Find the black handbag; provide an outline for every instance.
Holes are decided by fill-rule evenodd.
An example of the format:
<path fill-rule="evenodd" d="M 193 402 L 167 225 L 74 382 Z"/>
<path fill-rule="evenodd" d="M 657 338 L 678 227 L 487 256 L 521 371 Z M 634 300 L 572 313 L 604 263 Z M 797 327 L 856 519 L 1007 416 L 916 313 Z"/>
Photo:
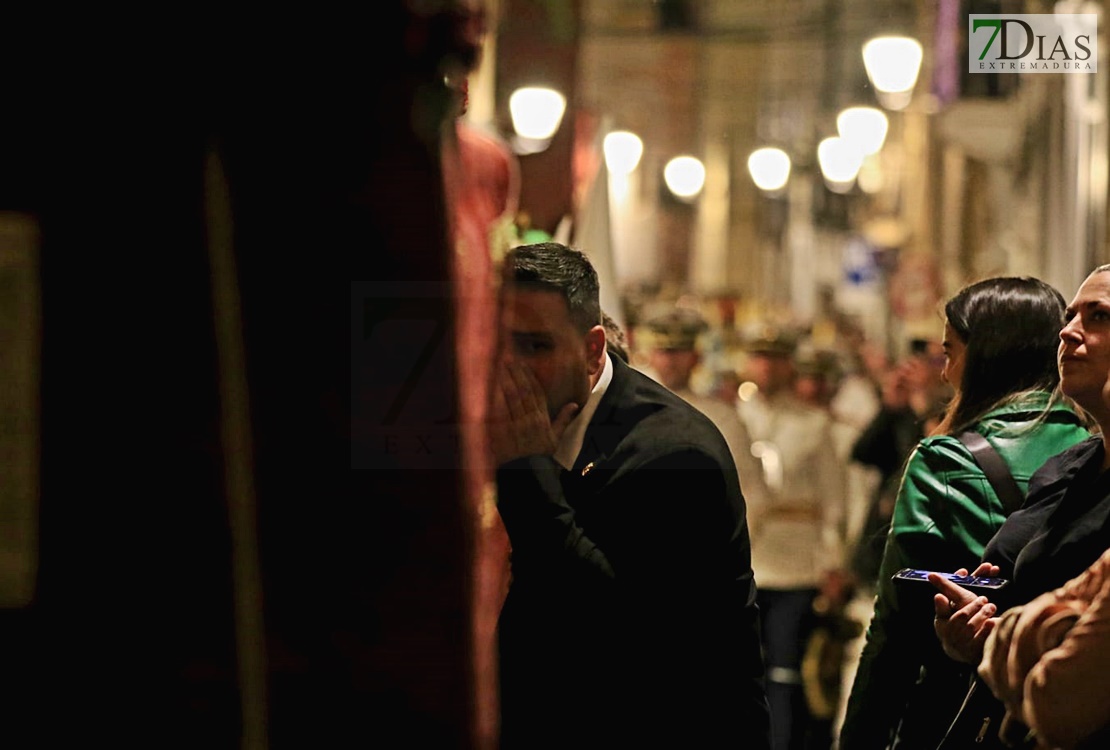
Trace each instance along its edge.
<path fill-rule="evenodd" d="M 1004 704 L 994 696 L 987 684 L 974 673 L 966 696 L 937 750 L 965 750 L 1018 749 L 1035 748 L 1036 742 L 1027 728 L 1008 716 Z M 1024 497 L 1004 461 L 986 439 L 976 432 L 965 432 L 957 437 L 967 447 L 993 487 L 1008 515 L 1022 505 Z"/>

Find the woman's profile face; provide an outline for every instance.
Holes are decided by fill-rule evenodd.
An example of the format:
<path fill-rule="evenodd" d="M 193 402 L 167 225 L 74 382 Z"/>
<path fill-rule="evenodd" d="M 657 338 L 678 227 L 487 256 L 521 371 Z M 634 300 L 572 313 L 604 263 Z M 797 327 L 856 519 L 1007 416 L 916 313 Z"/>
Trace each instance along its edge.
<path fill-rule="evenodd" d="M 1063 392 L 1091 414 L 1105 427 L 1110 421 L 1110 297 L 1110 272 L 1092 274 L 1083 283 L 1065 313 L 1065 324 L 1060 334 L 1058 361 Z"/>
<path fill-rule="evenodd" d="M 964 357 L 966 350 L 966 344 L 946 320 L 944 329 L 943 346 L 945 361 L 942 373 L 943 380 L 958 391 L 961 383 L 964 369 Z"/>

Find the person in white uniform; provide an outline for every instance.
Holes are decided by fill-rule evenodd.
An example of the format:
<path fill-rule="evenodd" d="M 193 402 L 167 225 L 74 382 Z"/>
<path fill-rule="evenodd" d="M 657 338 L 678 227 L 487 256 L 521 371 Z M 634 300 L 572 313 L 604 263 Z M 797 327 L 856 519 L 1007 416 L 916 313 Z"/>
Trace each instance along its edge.
<path fill-rule="evenodd" d="M 795 368 L 795 341 L 782 333 L 770 332 L 749 342 L 746 377 L 758 387 L 755 393 L 737 403 L 737 409 L 763 465 L 766 490 L 762 507 L 749 502 L 749 521 L 752 538 L 752 564 L 757 583 L 767 675 L 767 694 L 771 706 L 773 746 L 776 750 L 828 748 L 831 742 L 831 725 L 826 719 L 814 717 L 806 700 L 802 674 L 803 657 L 816 620 L 813 605 L 819 594 L 843 578 L 846 463 L 837 453 L 833 422 L 827 410 L 801 401 L 794 392 Z"/>

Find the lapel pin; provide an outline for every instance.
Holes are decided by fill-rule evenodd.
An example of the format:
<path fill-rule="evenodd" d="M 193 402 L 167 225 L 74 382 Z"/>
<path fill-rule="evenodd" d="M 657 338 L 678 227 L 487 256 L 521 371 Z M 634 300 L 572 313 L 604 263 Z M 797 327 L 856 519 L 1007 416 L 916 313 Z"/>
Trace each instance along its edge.
<path fill-rule="evenodd" d="M 595 462 L 590 461 L 587 465 L 586 464 L 583 468 L 581 472 L 581 476 L 584 477 L 591 472 L 595 465 Z"/>

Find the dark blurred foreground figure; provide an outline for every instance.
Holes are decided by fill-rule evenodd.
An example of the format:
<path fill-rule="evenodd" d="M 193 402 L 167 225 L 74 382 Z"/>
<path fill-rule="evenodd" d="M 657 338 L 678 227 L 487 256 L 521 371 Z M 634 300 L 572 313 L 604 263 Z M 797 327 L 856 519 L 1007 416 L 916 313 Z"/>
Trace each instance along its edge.
<path fill-rule="evenodd" d="M 150 34 L 89 22 L 71 39 L 54 29 L 31 42 L 37 24 L 25 24 L 20 44 L 4 44 L 9 104 L 24 113 L 0 125 L 0 210 L 32 217 L 39 226 L 41 299 L 41 544 L 32 602 L 0 616 L 0 655 L 8 746 L 24 735 L 43 747 L 83 743 L 130 747 L 276 748 L 381 746 L 400 736 L 412 747 L 493 747 L 475 738 L 469 525 L 473 520 L 457 446 L 470 440 L 459 429 L 458 324 L 441 148 L 451 114 L 444 67 L 467 68 L 474 49 L 462 41 L 463 2 L 389 0 L 373 5 L 375 44 L 365 45 L 364 12 L 276 19 L 264 35 L 230 17 L 148 18 Z M 98 112 L 57 138 L 50 130 L 72 107 Z M 19 66 L 33 49 L 58 65 Z M 0 306 L 10 308 L 6 272 Z"/>
<path fill-rule="evenodd" d="M 744 502 L 727 444 L 710 421 L 672 393 L 608 354 L 599 305 L 597 275 L 584 255 L 554 242 L 515 248 L 507 258 L 501 325 L 503 351 L 491 407 L 491 443 L 497 470 L 498 504 L 512 543 L 513 580 L 500 620 L 502 747 L 769 747 L 768 711 L 761 681 L 762 667 Z"/>

